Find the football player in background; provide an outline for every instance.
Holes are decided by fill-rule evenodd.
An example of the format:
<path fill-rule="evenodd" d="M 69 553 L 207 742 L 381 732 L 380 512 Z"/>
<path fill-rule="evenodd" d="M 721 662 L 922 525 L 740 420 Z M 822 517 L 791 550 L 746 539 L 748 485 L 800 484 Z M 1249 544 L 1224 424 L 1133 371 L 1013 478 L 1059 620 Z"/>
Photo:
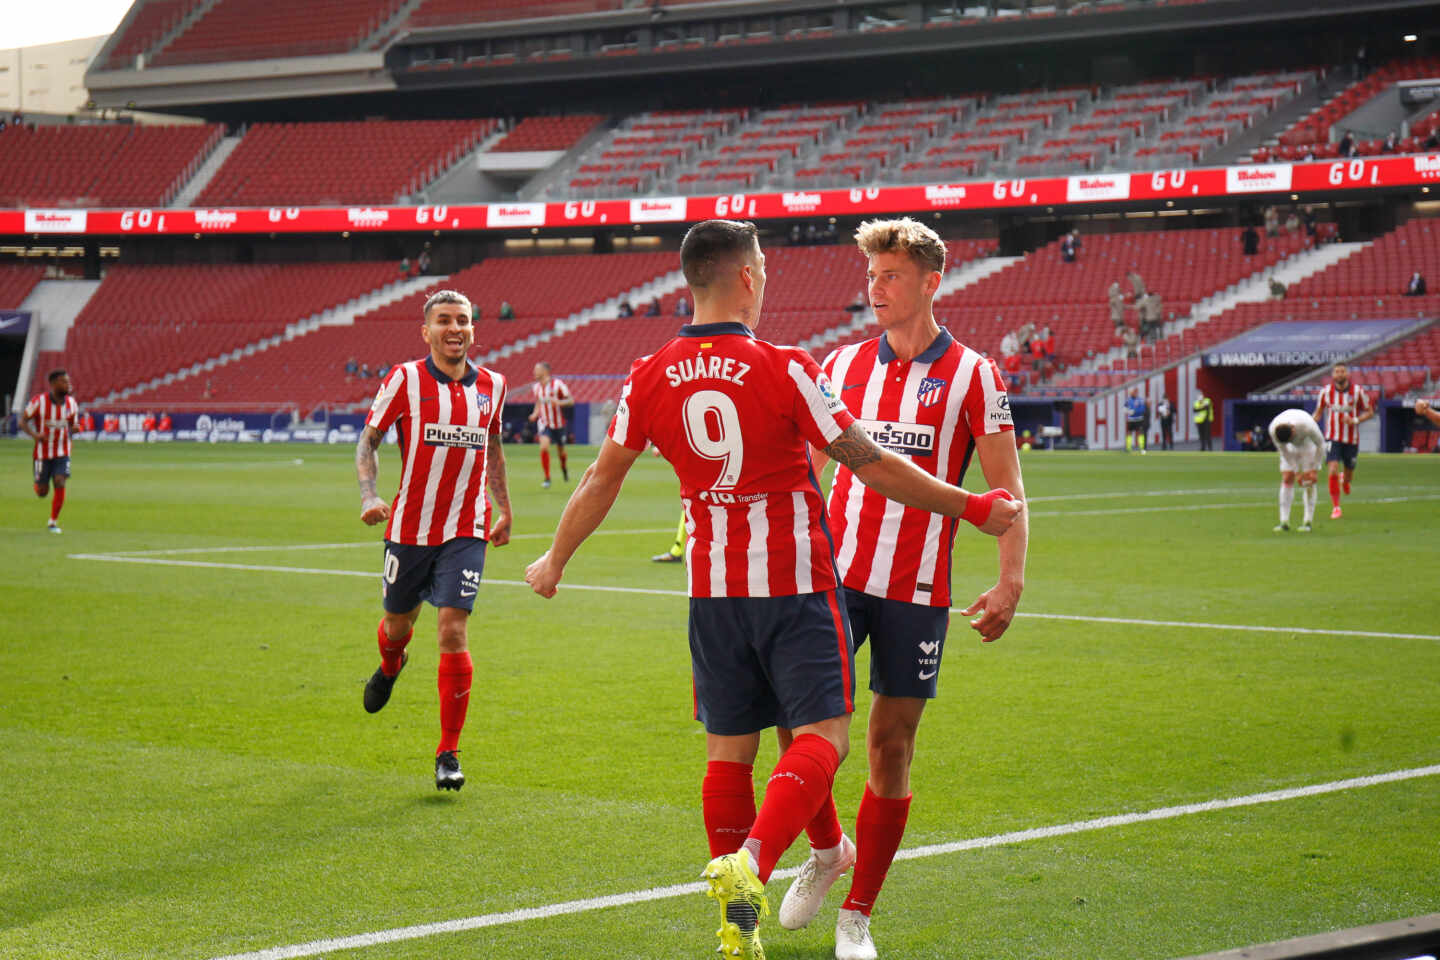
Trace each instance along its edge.
<path fill-rule="evenodd" d="M 30 400 L 19 419 L 20 429 L 34 441 L 33 456 L 33 485 L 36 496 L 43 499 L 54 485 L 54 490 L 47 529 L 52 534 L 62 534 L 58 518 L 65 502 L 66 488 L 71 469 L 72 434 L 79 430 L 79 412 L 77 402 L 72 395 L 72 385 L 68 372 L 57 368 L 47 375 L 49 391 L 37 395 Z"/>
<path fill-rule="evenodd" d="M 1280 460 L 1281 482 L 1279 494 L 1279 523 L 1274 527 L 1275 532 L 1288 531 L 1297 479 L 1301 487 L 1303 502 L 1303 522 L 1299 530 L 1310 533 L 1318 495 L 1317 484 L 1318 472 L 1325 457 L 1325 440 L 1313 417 L 1300 409 L 1289 409 L 1278 414 L 1269 425 L 1268 432 L 1279 454 Z"/>

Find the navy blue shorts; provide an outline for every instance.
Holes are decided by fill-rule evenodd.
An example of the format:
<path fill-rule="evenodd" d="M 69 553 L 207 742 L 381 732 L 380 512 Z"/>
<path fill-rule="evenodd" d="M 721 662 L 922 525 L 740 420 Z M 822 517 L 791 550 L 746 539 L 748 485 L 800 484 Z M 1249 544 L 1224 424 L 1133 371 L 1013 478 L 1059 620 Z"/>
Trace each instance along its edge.
<path fill-rule="evenodd" d="M 487 542 L 473 537 L 459 537 L 436 546 L 401 545 L 386 539 L 381 589 L 384 609 L 392 614 L 407 613 L 426 600 L 436 607 L 452 607 L 471 612 L 483 572 Z"/>
<path fill-rule="evenodd" d="M 548 437 L 553 444 L 563 447 L 566 443 L 566 430 L 562 427 L 557 428 L 546 428 L 542 431 L 544 435 Z"/>
<path fill-rule="evenodd" d="M 71 472 L 69 455 L 46 459 L 39 459 L 34 461 L 34 484 L 48 484 L 53 477 L 69 478 Z"/>
<path fill-rule="evenodd" d="M 729 736 L 751 734 L 772 726 L 794 728 L 854 712 L 853 655 L 848 623 L 837 590 L 789 596 L 748 598 L 691 598 L 689 631 L 696 714 L 708 733 Z"/>
<path fill-rule="evenodd" d="M 1326 448 L 1326 462 L 1335 461 L 1340 462 L 1345 469 L 1354 471 L 1358 458 L 1358 444 L 1335 441 L 1327 441 Z"/>
<path fill-rule="evenodd" d="M 886 696 L 931 699 L 937 696 L 938 676 L 949 619 L 949 609 L 871 596 L 863 592 L 845 588 L 846 603 L 856 650 L 869 638 L 871 644 L 870 691 Z"/>

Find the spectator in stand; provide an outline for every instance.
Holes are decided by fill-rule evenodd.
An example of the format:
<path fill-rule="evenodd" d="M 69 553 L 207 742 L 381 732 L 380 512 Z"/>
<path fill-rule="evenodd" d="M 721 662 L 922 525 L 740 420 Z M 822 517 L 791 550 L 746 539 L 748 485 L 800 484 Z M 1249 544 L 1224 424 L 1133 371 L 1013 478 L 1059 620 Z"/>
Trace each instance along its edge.
<path fill-rule="evenodd" d="M 1275 237 L 1279 234 L 1280 224 L 1279 215 L 1277 209 L 1273 205 L 1265 207 L 1263 215 L 1263 221 L 1265 233 L 1267 237 Z"/>
<path fill-rule="evenodd" d="M 498 319 L 502 321 L 508 321 L 515 319 L 515 312 L 513 307 L 508 300 L 502 300 L 498 313 Z"/>
<path fill-rule="evenodd" d="M 202 393 L 202 399 L 210 399 L 213 395 L 213 389 L 211 380 L 207 377 Z"/>
<path fill-rule="evenodd" d="M 1030 349 L 1032 359 L 1031 363 L 1032 369 L 1038 374 L 1044 369 L 1048 355 L 1048 343 L 1053 342 L 1049 332 L 1048 325 L 1041 328 L 1031 340 Z"/>
<path fill-rule="evenodd" d="M 1041 334 L 1047 358 L 1056 365 L 1060 365 L 1056 350 L 1056 339 L 1051 327 L 1047 324 L 1042 330 Z M 1058 315 L 1051 319 L 1058 323 L 1059 319 Z"/>
<path fill-rule="evenodd" d="M 1381 147 L 1381 152 L 1386 153 L 1396 153 L 1399 149 L 1398 135 L 1393 130 L 1386 135 Z"/>
<path fill-rule="evenodd" d="M 1356 81 L 1363 80 L 1368 74 L 1369 70 L 1367 50 L 1365 45 L 1361 44 L 1357 50 L 1354 60 L 1355 76 Z"/>
<path fill-rule="evenodd" d="M 1121 336 L 1126 352 L 1127 357 L 1138 357 L 1139 350 L 1138 350 L 1140 339 L 1138 334 L 1134 328 L 1127 326 L 1123 328 Z"/>
<path fill-rule="evenodd" d="M 1297 212 L 1293 207 L 1287 216 L 1284 225 L 1284 231 L 1288 234 L 1297 232 L 1300 229 L 1301 223 Z"/>
<path fill-rule="evenodd" d="M 1133 302 L 1138 303 L 1147 294 L 1147 289 L 1144 281 L 1140 274 L 1136 271 L 1132 270 L 1127 275 L 1132 287 L 1133 295 Z"/>
<path fill-rule="evenodd" d="M 1337 145 L 1337 156 L 1343 158 L 1349 158 L 1355 156 L 1356 152 L 1356 143 L 1352 131 L 1346 130 Z"/>
<path fill-rule="evenodd" d="M 352 356 L 347 362 L 345 366 L 346 382 L 350 381 L 359 374 L 359 365 L 356 359 Z"/>
<path fill-rule="evenodd" d="M 646 311 L 645 316 L 650 317 L 657 317 L 662 315 L 662 306 L 660 298 L 656 295 L 652 300 Z"/>
<path fill-rule="evenodd" d="M 1310 207 L 1306 207 L 1302 214 L 1302 218 L 1307 239 L 1308 245 L 1313 247 L 1317 241 L 1317 225 L 1316 218 L 1313 211 Z"/>
<path fill-rule="evenodd" d="M 162 433 L 167 433 L 173 431 L 173 422 L 168 412 L 161 412 L 157 419 L 156 430 Z"/>
<path fill-rule="evenodd" d="M 372 375 L 370 368 L 368 363 L 361 363 L 359 371 L 359 377 L 362 379 L 369 379 Z"/>
<path fill-rule="evenodd" d="M 429 275 L 431 264 L 431 244 L 427 241 L 423 247 L 417 258 L 417 269 L 419 275 Z"/>
<path fill-rule="evenodd" d="M 1027 322 L 1021 326 L 1017 332 L 1017 336 L 1019 341 L 1020 353 L 1027 356 L 1031 350 L 1031 342 L 1035 335 L 1035 327 L 1034 322 Z"/>
<path fill-rule="evenodd" d="M 1437 124 L 1429 133 L 1423 145 L 1424 149 L 1428 151 L 1440 149 L 1440 124 Z"/>
<path fill-rule="evenodd" d="M 1070 263 L 1075 263 L 1080 244 L 1078 230 L 1072 230 L 1062 236 L 1060 247 L 1063 262 Z"/>
<path fill-rule="evenodd" d="M 1007 358 L 1011 356 L 1018 355 L 1020 348 L 1018 335 L 1016 331 L 1012 330 L 1006 333 L 1002 338 L 1000 345 L 1000 350 L 1002 358 Z"/>
<path fill-rule="evenodd" d="M 1163 321 L 1163 303 L 1159 294 L 1151 291 L 1141 302 L 1138 309 L 1140 324 L 1140 337 L 1147 341 L 1152 341 L 1158 338 L 1160 327 Z"/>
<path fill-rule="evenodd" d="M 1285 299 L 1287 292 L 1287 288 L 1285 284 L 1281 282 L 1272 274 L 1269 278 L 1268 282 L 1271 300 L 1280 300 Z"/>
<path fill-rule="evenodd" d="M 1120 336 L 1125 323 L 1124 318 L 1124 297 L 1119 280 L 1112 282 L 1108 290 L 1108 298 L 1110 317 L 1111 322 L 1117 337 Z"/>
<path fill-rule="evenodd" d="M 1245 256 L 1252 256 L 1258 253 L 1260 242 L 1260 235 L 1253 225 L 1247 225 L 1241 236 L 1242 244 L 1242 251 Z"/>
<path fill-rule="evenodd" d="M 683 295 L 677 299 L 674 309 L 674 315 L 680 317 L 687 317 L 693 315 L 693 310 L 688 299 Z"/>
<path fill-rule="evenodd" d="M 628 300 L 623 300 L 619 305 L 617 312 L 617 317 L 624 318 L 633 317 L 634 313 L 633 307 Z"/>
<path fill-rule="evenodd" d="M 412 273 L 412 265 L 409 256 L 404 256 L 400 262 L 400 273 L 403 278 L 409 278 Z"/>
<path fill-rule="evenodd" d="M 377 368 L 377 377 L 382 380 L 387 377 L 391 369 L 391 365 L 387 363 L 382 363 Z"/>
<path fill-rule="evenodd" d="M 1425 279 L 1420 271 L 1414 271 L 1407 285 L 1404 295 L 1409 296 L 1423 296 L 1427 294 L 1427 287 Z"/>

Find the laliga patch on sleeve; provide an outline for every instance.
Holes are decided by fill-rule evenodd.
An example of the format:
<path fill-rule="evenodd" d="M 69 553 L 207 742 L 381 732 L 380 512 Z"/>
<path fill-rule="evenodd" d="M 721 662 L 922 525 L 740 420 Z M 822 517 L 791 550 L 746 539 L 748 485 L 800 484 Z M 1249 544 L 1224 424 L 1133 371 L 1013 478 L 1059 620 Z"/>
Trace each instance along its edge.
<path fill-rule="evenodd" d="M 846 409 L 832 385 L 828 377 L 822 372 L 817 375 L 815 382 L 826 402 L 828 409 L 831 413 Z"/>
<path fill-rule="evenodd" d="M 1008 394 L 1000 391 L 987 401 L 987 411 L 986 418 L 988 423 L 992 425 L 1008 425 L 1013 426 L 1013 422 Z"/>

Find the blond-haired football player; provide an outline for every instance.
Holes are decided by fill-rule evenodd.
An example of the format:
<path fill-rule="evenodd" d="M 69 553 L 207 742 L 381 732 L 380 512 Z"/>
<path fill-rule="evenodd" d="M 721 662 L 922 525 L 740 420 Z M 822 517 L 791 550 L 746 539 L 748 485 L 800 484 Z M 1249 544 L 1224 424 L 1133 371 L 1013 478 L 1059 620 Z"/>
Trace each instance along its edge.
<path fill-rule="evenodd" d="M 951 557 L 956 530 L 954 519 L 897 503 L 871 487 L 845 464 L 839 463 L 827 504 L 855 644 L 871 641 L 870 688 L 874 695 L 867 732 L 868 777 L 857 815 L 854 844 L 842 833 L 833 804 L 826 804 L 807 829 L 813 851 L 783 902 L 778 919 L 787 928 L 805 927 L 816 914 L 830 885 L 854 864 L 853 884 L 836 920 L 836 958 L 862 960 L 878 956 L 869 929 L 870 914 L 903 835 L 911 800 L 910 771 L 919 722 L 927 700 L 935 697 L 950 609 Z M 945 269 L 946 247 L 934 230 L 910 218 L 867 221 L 855 235 L 865 261 L 868 296 L 882 333 L 879 337 L 835 350 L 822 365 L 844 405 L 877 443 L 947 483 L 960 484 L 974 451 L 988 484 L 1023 499 L 1023 486 L 1006 386 L 995 363 L 957 341 L 934 317 L 933 302 Z M 984 642 L 997 640 L 1011 623 L 1022 591 L 1029 528 L 1023 512 L 998 541 L 999 577 L 964 612 Z"/>

